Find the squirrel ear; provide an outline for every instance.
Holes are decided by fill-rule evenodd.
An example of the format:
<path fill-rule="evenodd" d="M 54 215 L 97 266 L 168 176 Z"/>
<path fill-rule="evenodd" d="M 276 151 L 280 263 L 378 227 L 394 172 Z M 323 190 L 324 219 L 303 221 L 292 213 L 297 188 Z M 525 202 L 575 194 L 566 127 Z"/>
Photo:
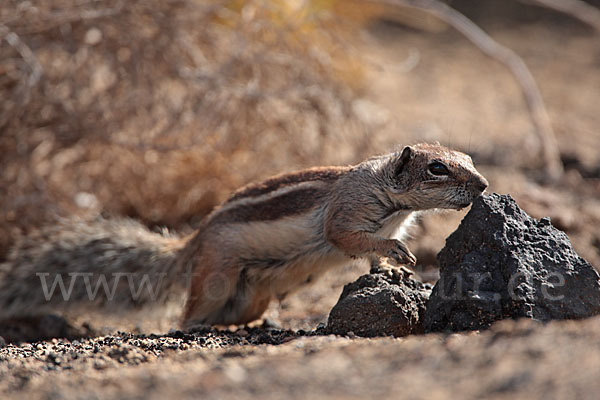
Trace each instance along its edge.
<path fill-rule="evenodd" d="M 407 147 L 404 147 L 401 153 L 394 170 L 395 175 L 399 175 L 403 171 L 404 167 L 408 162 L 412 156 L 413 150 L 410 146 L 405 146 Z"/>

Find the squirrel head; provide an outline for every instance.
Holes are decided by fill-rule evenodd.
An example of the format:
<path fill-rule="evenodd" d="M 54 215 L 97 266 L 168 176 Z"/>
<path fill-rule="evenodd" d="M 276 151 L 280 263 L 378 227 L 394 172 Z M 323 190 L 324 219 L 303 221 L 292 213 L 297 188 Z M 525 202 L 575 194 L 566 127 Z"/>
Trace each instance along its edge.
<path fill-rule="evenodd" d="M 424 210 L 437 208 L 454 209 L 461 209 L 468 206 L 475 198 L 483 193 L 488 185 L 487 180 L 475 169 L 471 157 L 463 153 L 449 149 L 438 144 L 419 144 L 411 146 L 406 146 L 401 151 L 390 154 L 382 167 L 384 186 L 386 194 L 398 209 Z"/>

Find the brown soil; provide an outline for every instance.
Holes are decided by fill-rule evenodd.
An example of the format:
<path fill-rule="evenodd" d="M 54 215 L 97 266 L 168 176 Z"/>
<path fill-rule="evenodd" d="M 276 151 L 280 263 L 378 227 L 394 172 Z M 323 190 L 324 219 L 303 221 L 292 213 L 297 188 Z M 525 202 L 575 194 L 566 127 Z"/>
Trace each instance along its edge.
<path fill-rule="evenodd" d="M 142 316 L 139 321 L 96 321 L 91 315 L 79 318 L 100 331 L 114 332 L 116 327 L 145 334 L 120 333 L 76 341 L 58 340 L 0 348 L 0 390 L 5 398 L 159 398 L 170 397 L 233 398 L 366 398 L 378 397 L 399 398 L 595 398 L 600 388 L 600 319 L 554 322 L 544 325 L 528 321 L 501 321 L 485 332 L 418 335 L 402 338 L 359 339 L 330 336 L 304 336 L 325 320 L 345 284 L 367 271 L 350 266 L 270 308 L 265 316 L 288 331 L 253 328 L 148 336 L 149 332 L 168 332 L 175 322 Z M 353 51 L 366 57 L 374 67 L 367 73 L 363 99 L 354 104 L 377 127 L 383 120 L 386 127 L 369 137 L 369 146 L 378 152 L 401 143 L 436 140 L 471 153 L 480 171 L 489 179 L 491 192 L 510 193 L 521 207 L 534 217 L 550 216 L 554 225 L 568 233 L 576 250 L 594 266 L 600 267 L 600 112 L 600 48 L 597 34 L 565 16 L 515 4 L 496 16 L 494 7 L 468 10 L 487 32 L 522 55 L 536 77 L 549 110 L 567 170 L 563 180 L 553 185 L 543 185 L 529 163 L 537 146 L 518 85 L 504 68 L 483 55 L 458 34 L 448 29 L 431 33 L 382 22 L 370 26 L 365 43 L 357 44 Z M 411 247 L 421 262 L 416 273 L 426 280 L 436 280 L 435 257 L 448 234 L 454 230 L 464 213 L 450 212 L 427 216 L 417 225 Z M 221 191 L 249 177 L 236 173 L 222 179 L 210 203 L 223 196 Z M 278 172 L 284 163 L 279 159 L 258 172 L 252 170 L 252 177 Z M 298 156 L 290 164 L 290 168 L 315 161 Z M 358 151 L 337 157 L 348 162 L 360 157 Z M 251 152 L 235 155 L 246 162 L 256 159 Z M 143 216 L 134 203 L 124 214 Z M 104 161 L 111 164 L 121 153 L 111 153 Z M 225 162 L 216 169 L 222 173 L 227 171 Z M 43 147 L 36 154 L 43 157 Z"/>
<path fill-rule="evenodd" d="M 252 398 L 400 398 L 429 399 L 457 398 L 468 399 L 487 398 L 498 399 L 525 398 L 594 398 L 600 388 L 598 345 L 600 341 L 600 319 L 554 322 L 544 325 L 529 321 L 502 321 L 482 333 L 422 335 L 397 339 L 387 338 L 367 339 L 326 336 L 309 337 L 280 331 L 205 332 L 188 334 L 177 332 L 161 336 L 143 336 L 121 333 L 87 340 L 71 341 L 60 340 L 6 347 L 0 351 L 0 389 L 7 398 L 23 399 L 74 398 Z"/>

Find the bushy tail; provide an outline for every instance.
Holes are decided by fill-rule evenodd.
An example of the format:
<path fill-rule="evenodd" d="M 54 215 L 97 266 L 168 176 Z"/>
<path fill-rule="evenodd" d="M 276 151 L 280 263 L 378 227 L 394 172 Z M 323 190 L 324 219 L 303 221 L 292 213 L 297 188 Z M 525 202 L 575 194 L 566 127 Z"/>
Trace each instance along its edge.
<path fill-rule="evenodd" d="M 29 316 L 58 311 L 85 311 L 96 310 L 114 315 L 148 306 L 162 306 L 171 301 L 180 301 L 185 294 L 187 281 L 184 268 L 177 260 L 179 252 L 185 245 L 184 239 L 170 235 L 153 233 L 139 223 L 129 220 L 108 220 L 100 219 L 92 222 L 77 220 L 64 221 L 22 238 L 10 253 L 7 261 L 0 265 L 0 318 Z"/>

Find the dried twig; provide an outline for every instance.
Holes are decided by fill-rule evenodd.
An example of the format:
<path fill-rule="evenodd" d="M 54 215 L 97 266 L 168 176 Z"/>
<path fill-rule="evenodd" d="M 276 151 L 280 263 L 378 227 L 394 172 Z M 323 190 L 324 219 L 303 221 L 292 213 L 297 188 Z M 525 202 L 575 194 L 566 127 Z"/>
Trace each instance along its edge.
<path fill-rule="evenodd" d="M 8 120 L 7 117 L 9 114 L 13 118 L 18 118 L 21 114 L 23 110 L 23 105 L 27 104 L 31 100 L 32 90 L 38 83 L 43 73 L 43 68 L 35 55 L 29 46 L 23 42 L 19 36 L 4 25 L 0 23 L 0 43 L 4 40 L 12 47 L 13 47 L 31 70 L 26 80 L 23 79 L 19 84 L 15 93 L 19 94 L 19 107 L 7 106 L 8 113 L 4 112 L 0 112 L 0 132 Z M 18 141 L 24 140 L 20 135 Z"/>
<path fill-rule="evenodd" d="M 124 1 L 117 1 L 113 7 L 96 9 L 82 9 L 75 7 L 51 12 L 42 16 L 29 23 L 19 23 L 20 27 L 19 31 L 21 35 L 43 32 L 59 26 L 71 23 L 113 17 L 123 12 L 125 4 Z M 0 21 L 0 25 L 11 26 L 20 21 L 19 16 L 11 18 L 9 21 Z"/>
<path fill-rule="evenodd" d="M 587 2 L 580 0 L 520 0 L 520 2 L 540 5 L 569 15 L 583 22 L 600 32 L 600 10 Z"/>
<path fill-rule="evenodd" d="M 31 73 L 27 81 L 27 86 L 29 89 L 33 87 L 38 83 L 43 71 L 43 69 L 37 58 L 33 52 L 20 38 L 17 34 L 11 31 L 4 25 L 0 24 L 0 41 L 4 40 L 15 49 L 27 64 L 31 70 Z"/>
<path fill-rule="evenodd" d="M 563 169 L 556 139 L 545 105 L 534 78 L 522 58 L 512 50 L 498 43 L 479 27 L 460 12 L 437 0 L 371 0 L 381 3 L 397 6 L 406 6 L 416 8 L 431 14 L 446 22 L 460 32 L 479 48 L 483 52 L 507 67 L 521 86 L 540 145 L 540 151 L 547 177 L 553 180 L 559 178 L 563 173 Z"/>

